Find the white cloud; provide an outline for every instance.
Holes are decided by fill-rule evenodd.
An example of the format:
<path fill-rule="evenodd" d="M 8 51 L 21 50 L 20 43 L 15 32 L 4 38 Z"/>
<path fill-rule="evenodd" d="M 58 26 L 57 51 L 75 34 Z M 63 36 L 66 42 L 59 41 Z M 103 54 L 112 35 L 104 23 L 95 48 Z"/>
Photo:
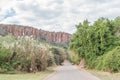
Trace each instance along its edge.
<path fill-rule="evenodd" d="M 120 4 L 119 6 L 120 0 L 83 0 L 1 0 L 0 5 L 0 23 L 11 24 L 16 24 L 34 26 L 32 27 L 40 28 L 45 30 L 54 31 L 63 31 L 71 33 L 75 32 L 75 25 L 87 18 L 88 19 L 92 22 L 98 18 L 101 17 L 106 17 L 112 19 L 116 17 L 117 16 L 119 16 L 120 12 Z M 5 16 L 13 13 L 9 13 L 11 9 L 16 12 L 15 13 L 13 17 L 13 15 L 8 17 L 9 16 L 5 17 Z"/>

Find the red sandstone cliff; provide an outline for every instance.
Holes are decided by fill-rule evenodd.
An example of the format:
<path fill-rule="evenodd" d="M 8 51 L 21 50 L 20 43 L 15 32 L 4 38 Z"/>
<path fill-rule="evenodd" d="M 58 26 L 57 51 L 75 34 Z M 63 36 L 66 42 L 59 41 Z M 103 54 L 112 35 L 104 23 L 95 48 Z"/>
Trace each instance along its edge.
<path fill-rule="evenodd" d="M 71 34 L 70 34 L 63 32 L 52 32 L 46 31 L 39 29 L 41 30 L 31 27 L 27 26 L 15 25 L 10 25 L 0 24 L 0 35 L 4 36 L 5 35 L 11 34 L 16 37 L 27 36 L 31 36 L 36 39 L 40 39 L 38 40 L 42 39 L 45 40 L 49 42 L 60 43 L 68 43 L 71 37 Z"/>

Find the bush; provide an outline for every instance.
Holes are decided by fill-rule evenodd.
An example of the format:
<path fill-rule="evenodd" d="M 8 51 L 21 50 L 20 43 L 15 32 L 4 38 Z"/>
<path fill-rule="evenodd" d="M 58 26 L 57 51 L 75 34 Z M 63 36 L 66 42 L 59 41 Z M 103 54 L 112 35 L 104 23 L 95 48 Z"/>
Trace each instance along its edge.
<path fill-rule="evenodd" d="M 9 59 L 10 53 L 9 49 L 3 48 L 1 45 L 0 47 L 0 68 L 1 68 L 0 72 L 6 72 L 10 70 L 11 70 L 10 64 L 9 63 Z"/>
<path fill-rule="evenodd" d="M 10 53 L 9 49 L 4 48 L 0 48 L 0 64 L 1 64 L 8 61 L 8 60 Z"/>
<path fill-rule="evenodd" d="M 49 50 L 51 50 L 54 56 L 54 60 L 56 64 L 57 65 L 61 65 L 64 60 L 65 60 L 66 56 L 66 54 L 64 50 L 60 48 L 54 47 L 53 47 Z"/>
<path fill-rule="evenodd" d="M 73 63 L 75 64 L 79 64 L 80 62 L 80 58 L 77 53 L 76 55 L 74 52 L 70 51 L 67 53 L 68 60 Z"/>
<path fill-rule="evenodd" d="M 12 63 L 13 65 L 14 63 L 14 68 L 21 71 L 34 72 L 38 71 L 45 70 L 48 65 L 48 61 L 50 58 L 49 49 L 45 46 L 41 44 L 36 44 L 36 41 L 29 38 L 28 39 L 26 38 L 22 38 L 24 39 L 20 39 L 14 44 L 13 48 L 11 45 L 11 55 L 10 59 Z"/>
<path fill-rule="evenodd" d="M 110 51 L 104 55 L 98 58 L 96 64 L 96 66 L 97 64 L 96 69 L 108 71 L 112 72 L 116 72 L 120 71 L 120 46 L 118 46 L 115 48 L 111 51 Z"/>
<path fill-rule="evenodd" d="M 56 63 L 58 65 L 59 65 L 64 61 L 66 53 L 65 53 L 64 49 L 56 47 L 54 47 L 50 49 L 48 49 L 52 46 L 51 45 L 42 43 L 42 42 L 35 40 L 31 38 L 26 37 L 22 38 L 16 39 L 14 37 L 7 36 L 1 37 L 4 41 L 1 41 L 0 39 L 0 72 L 4 72 L 5 73 L 9 71 L 19 70 L 20 71 L 31 72 L 35 72 L 39 71 L 44 70 L 49 66 L 51 66 Z"/>

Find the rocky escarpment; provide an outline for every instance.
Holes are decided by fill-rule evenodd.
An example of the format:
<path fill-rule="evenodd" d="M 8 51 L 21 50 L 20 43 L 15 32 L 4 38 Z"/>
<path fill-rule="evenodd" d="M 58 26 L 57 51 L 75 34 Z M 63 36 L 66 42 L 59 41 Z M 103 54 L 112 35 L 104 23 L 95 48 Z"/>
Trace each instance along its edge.
<path fill-rule="evenodd" d="M 41 40 L 41 39 L 49 42 L 60 43 L 68 43 L 71 37 L 71 34 L 70 34 L 63 32 L 52 32 L 46 31 L 39 29 L 38 29 L 31 27 L 27 26 L 15 25 L 10 25 L 0 24 L 0 35 L 4 36 L 7 35 L 11 34 L 12 35 L 16 37 L 27 36 L 33 37 L 33 38 Z"/>

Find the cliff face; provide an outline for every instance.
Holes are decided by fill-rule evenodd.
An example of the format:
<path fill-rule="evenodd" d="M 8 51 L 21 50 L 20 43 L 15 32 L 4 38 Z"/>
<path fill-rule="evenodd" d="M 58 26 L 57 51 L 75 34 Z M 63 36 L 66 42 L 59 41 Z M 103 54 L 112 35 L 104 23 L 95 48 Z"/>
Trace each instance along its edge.
<path fill-rule="evenodd" d="M 70 34 L 63 32 L 52 32 L 46 31 L 39 29 L 41 30 L 31 27 L 27 26 L 15 25 L 8 25 L 0 24 L 0 35 L 4 36 L 10 34 L 11 34 L 16 37 L 26 36 L 30 36 L 31 37 L 32 35 L 33 38 L 41 40 L 41 39 L 47 41 L 47 42 L 60 43 L 68 43 L 71 37 L 71 34 Z"/>

